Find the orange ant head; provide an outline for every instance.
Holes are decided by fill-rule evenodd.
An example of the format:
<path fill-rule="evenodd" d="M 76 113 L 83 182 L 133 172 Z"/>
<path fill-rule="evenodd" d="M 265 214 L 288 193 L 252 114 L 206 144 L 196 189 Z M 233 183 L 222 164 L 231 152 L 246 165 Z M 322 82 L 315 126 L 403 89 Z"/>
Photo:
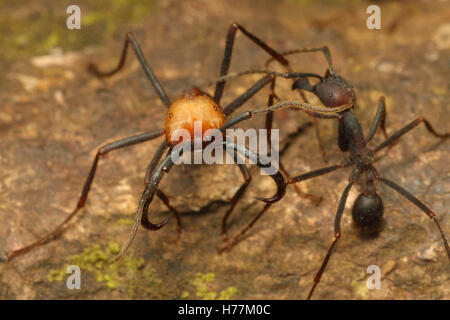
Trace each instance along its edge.
<path fill-rule="evenodd" d="M 186 94 L 172 103 L 167 112 L 165 123 L 165 127 L 166 141 L 170 144 L 175 145 L 181 142 L 184 139 L 175 131 L 179 129 L 183 129 L 190 134 L 190 139 L 194 140 L 194 123 L 197 122 L 201 124 L 202 133 L 209 129 L 218 129 L 224 125 L 225 117 L 221 109 L 210 96 L 203 92 L 198 88 L 194 88 L 192 91 Z"/>

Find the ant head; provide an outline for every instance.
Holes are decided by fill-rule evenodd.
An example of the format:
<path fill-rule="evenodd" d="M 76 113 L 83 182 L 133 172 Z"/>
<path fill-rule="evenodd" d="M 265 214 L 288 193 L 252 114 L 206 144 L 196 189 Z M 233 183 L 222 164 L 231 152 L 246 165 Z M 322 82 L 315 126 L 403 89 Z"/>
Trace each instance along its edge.
<path fill-rule="evenodd" d="M 326 107 L 337 107 L 350 104 L 354 105 L 356 101 L 356 95 L 350 83 L 335 72 L 330 72 L 328 69 L 325 74 L 316 85 L 311 85 L 307 78 L 300 78 L 296 80 L 292 86 L 292 89 L 301 89 L 309 91 L 316 95 Z"/>
<path fill-rule="evenodd" d="M 173 146 L 183 141 L 183 133 L 186 133 L 186 139 L 194 139 L 196 132 L 196 122 L 200 127 L 201 131 L 197 133 L 203 134 L 210 129 L 218 129 L 223 126 L 225 120 L 225 116 L 220 108 L 210 95 L 197 88 L 194 88 L 187 92 L 180 98 L 174 101 L 169 107 L 166 114 L 165 127 L 166 141 Z"/>
<path fill-rule="evenodd" d="M 356 200 L 353 206 L 352 215 L 353 221 L 356 227 L 360 230 L 362 234 L 367 236 L 376 235 L 380 232 L 382 225 L 382 220 L 384 209 L 382 200 L 378 194 L 375 193 L 370 195 L 360 194 Z"/>
<path fill-rule="evenodd" d="M 356 101 L 356 95 L 351 84 L 346 80 L 335 72 L 331 73 L 327 70 L 322 80 L 314 86 L 314 92 L 324 105 L 328 107 L 337 107 L 350 104 L 354 105 Z"/>

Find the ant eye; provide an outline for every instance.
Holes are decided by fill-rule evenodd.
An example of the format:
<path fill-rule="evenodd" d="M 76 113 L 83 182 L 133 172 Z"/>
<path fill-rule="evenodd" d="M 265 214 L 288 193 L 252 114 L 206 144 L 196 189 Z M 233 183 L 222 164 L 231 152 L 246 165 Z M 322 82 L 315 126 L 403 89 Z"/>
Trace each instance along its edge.
<path fill-rule="evenodd" d="M 217 106 L 214 106 L 213 108 L 216 112 L 218 110 Z"/>
<path fill-rule="evenodd" d="M 169 118 L 172 118 L 173 117 L 173 113 L 169 113 Z"/>

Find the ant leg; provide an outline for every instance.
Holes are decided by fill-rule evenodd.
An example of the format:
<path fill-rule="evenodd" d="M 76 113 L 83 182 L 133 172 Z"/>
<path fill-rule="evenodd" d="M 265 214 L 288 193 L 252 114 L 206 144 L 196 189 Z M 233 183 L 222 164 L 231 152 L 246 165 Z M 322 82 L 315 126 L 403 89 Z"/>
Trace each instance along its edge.
<path fill-rule="evenodd" d="M 425 125 L 427 130 L 434 136 L 440 138 L 446 139 L 446 138 L 450 137 L 450 133 L 448 133 L 440 134 L 436 132 L 428 121 L 422 116 L 420 116 L 404 127 L 393 134 L 387 139 L 382 143 L 376 147 L 373 151 L 375 153 L 379 151 L 388 146 L 396 141 L 402 136 L 419 125 L 422 121 Z"/>
<path fill-rule="evenodd" d="M 37 247 L 43 245 L 49 240 L 55 237 L 61 233 L 64 227 L 85 205 L 91 185 L 92 184 L 100 157 L 111 151 L 136 144 L 151 140 L 164 134 L 164 129 L 158 129 L 150 132 L 134 136 L 110 143 L 98 149 L 96 156 L 92 165 L 76 207 L 69 216 L 65 218 L 65 220 L 52 231 L 48 233 L 30 245 L 12 251 L 6 254 L 7 260 L 11 261 L 14 257 L 25 254 Z"/>
<path fill-rule="evenodd" d="M 406 190 L 390 180 L 385 178 L 380 178 L 381 181 L 399 193 L 410 201 L 429 216 L 435 223 L 440 233 L 449 261 L 450 261 L 450 249 L 445 235 L 440 225 L 437 220 L 436 214 L 421 201 Z"/>
<path fill-rule="evenodd" d="M 254 163 L 264 171 L 268 175 L 273 179 L 277 187 L 275 195 L 270 198 L 254 197 L 257 199 L 266 203 L 274 203 L 282 199 L 285 194 L 286 188 L 286 184 L 283 176 L 277 168 L 272 166 L 269 159 L 261 156 L 257 153 L 251 150 L 245 146 L 237 144 L 232 141 L 224 140 L 222 143 L 223 147 L 227 148 L 227 152 L 233 150 L 241 154 Z M 276 171 L 272 172 L 274 168 Z M 267 172 L 270 171 L 271 173 Z"/>
<path fill-rule="evenodd" d="M 350 182 L 342 193 L 338 208 L 336 213 L 334 226 L 335 232 L 335 238 L 328 251 L 323 261 L 319 270 L 315 276 L 313 285 L 308 295 L 307 299 L 310 300 L 318 283 L 319 283 L 328 263 L 334 248 L 341 236 L 340 227 L 340 223 L 343 211 L 344 211 L 346 201 L 350 190 L 354 182 Z"/>
<path fill-rule="evenodd" d="M 341 112 L 351 107 L 351 105 L 346 105 L 339 107 L 329 108 L 319 107 L 312 105 L 295 101 L 285 101 L 287 102 L 282 102 L 263 109 L 248 111 L 244 112 L 229 120 L 220 128 L 219 127 L 218 131 L 222 132 L 228 128 L 238 123 L 251 118 L 255 114 L 266 113 L 274 111 L 278 109 L 295 106 L 299 108 L 295 110 L 300 110 L 312 115 L 315 117 L 330 119 L 339 119 L 341 116 L 338 114 L 332 114 L 335 112 Z"/>
<path fill-rule="evenodd" d="M 270 154 L 271 146 L 271 133 L 273 121 L 273 111 L 269 111 L 266 116 L 266 121 L 267 137 L 268 151 Z M 302 191 L 298 185 L 294 185 L 296 192 L 300 197 L 308 199 L 312 201 L 316 206 L 321 202 L 322 198 Z M 270 88 L 271 92 L 269 95 L 267 105 L 268 107 L 272 106 L 274 102 L 274 98 L 278 98 L 274 92 L 275 82 L 275 78 L 274 78 Z M 287 179 L 291 178 L 289 173 L 284 167 L 280 160 L 279 164 L 280 170 L 285 175 Z"/>
<path fill-rule="evenodd" d="M 112 70 L 108 72 L 101 72 L 94 64 L 90 63 L 87 69 L 98 77 L 108 77 L 113 75 L 122 69 L 126 59 L 128 46 L 130 42 L 138 59 L 146 75 L 151 82 L 156 92 L 164 104 L 169 107 L 171 103 L 163 87 L 157 78 L 148 64 L 136 39 L 132 32 L 128 32 L 125 37 L 125 41 L 121 56 L 117 67 Z"/>
<path fill-rule="evenodd" d="M 273 125 L 273 111 L 269 111 L 266 116 L 265 127 L 267 131 L 267 148 L 269 155 L 271 151 L 271 133 Z M 273 103 L 273 98 L 271 95 L 269 97 L 268 106 L 272 105 Z"/>
<path fill-rule="evenodd" d="M 345 105 L 338 107 L 331 108 L 321 107 L 295 101 L 286 101 L 271 106 L 263 109 L 248 111 L 238 115 L 227 122 L 218 130 L 222 131 L 242 121 L 250 119 L 255 114 L 266 113 L 274 111 L 278 109 L 289 107 L 298 107 L 294 110 L 300 110 L 319 118 L 332 119 L 338 119 L 342 117 L 338 114 L 333 114 L 336 113 L 341 112 L 351 107 L 351 105 Z"/>
<path fill-rule="evenodd" d="M 322 197 L 318 196 L 302 191 L 302 190 L 298 185 L 294 184 L 293 187 L 295 188 L 297 195 L 301 197 L 309 200 L 313 202 L 315 204 L 314 205 L 318 206 L 322 200 Z M 280 170 L 285 175 L 287 180 L 290 181 L 292 178 L 288 171 L 286 170 L 280 160 L 279 164 Z"/>
<path fill-rule="evenodd" d="M 119 254 L 115 257 L 114 261 L 118 261 L 126 252 L 129 248 L 133 242 L 135 238 L 140 224 L 145 228 L 152 231 L 155 231 L 161 228 L 168 222 L 168 218 L 166 218 L 162 221 L 160 223 L 154 224 L 149 221 L 148 214 L 148 210 L 151 203 L 157 190 L 159 184 L 163 177 L 164 173 L 167 173 L 173 165 L 172 159 L 171 150 L 170 150 L 165 157 L 154 171 L 150 178 L 148 183 L 145 188 L 140 200 L 135 219 L 135 223 L 133 227 L 132 231 L 127 242 Z"/>
<path fill-rule="evenodd" d="M 300 135 L 304 133 L 305 130 L 312 126 L 312 122 L 306 122 L 306 123 L 299 127 L 298 127 L 296 131 L 289 134 L 283 139 L 280 142 L 280 144 L 284 144 L 279 153 L 280 153 L 280 157 L 283 157 L 284 153 L 289 149 L 292 144 L 292 140 L 296 138 Z"/>
<path fill-rule="evenodd" d="M 245 181 L 241 186 L 236 192 L 232 198 L 230 207 L 227 211 L 222 220 L 221 231 L 223 241 L 225 242 L 228 240 L 227 229 L 227 221 L 229 218 L 238 201 L 241 199 L 250 183 L 252 178 L 248 169 L 245 165 L 246 164 L 240 164 L 238 163 L 239 168 L 242 174 Z"/>
<path fill-rule="evenodd" d="M 251 87 L 245 92 L 229 104 L 223 109 L 223 113 L 227 116 L 234 112 L 235 110 L 241 106 L 258 92 L 269 83 L 273 81 L 273 77 L 271 75 L 267 75 L 258 81 Z"/>
<path fill-rule="evenodd" d="M 317 106 L 307 103 L 296 101 L 285 101 L 279 103 L 263 109 L 255 110 L 250 111 L 251 114 L 264 113 L 287 107 L 296 107 L 298 108 L 293 110 L 300 110 L 305 112 L 316 117 L 323 118 L 330 118 L 339 119 L 343 117 L 338 113 L 340 113 L 352 107 L 354 104 L 348 104 L 337 107 L 327 107 Z"/>
<path fill-rule="evenodd" d="M 322 175 L 329 173 L 338 169 L 344 168 L 349 166 L 353 163 L 349 160 L 347 160 L 342 163 L 337 165 L 330 166 L 315 170 L 290 178 L 287 183 L 290 184 L 294 184 L 298 182 L 306 180 Z"/>
<path fill-rule="evenodd" d="M 267 112 L 265 125 L 267 132 L 267 148 L 269 155 L 271 151 L 271 132 L 273 125 L 273 111 Z M 276 78 L 274 77 L 271 83 L 270 88 L 270 93 L 268 97 L 267 106 L 269 107 L 273 105 L 274 104 L 274 100 L 276 97 L 278 101 L 279 99 L 275 93 L 275 82 Z"/>
<path fill-rule="evenodd" d="M 271 198 L 263 198 L 257 197 L 255 198 L 261 201 L 266 202 L 266 204 L 262 210 L 245 228 L 229 241 L 228 241 L 217 248 L 218 252 L 221 253 L 237 244 L 244 234 L 251 228 L 267 209 L 275 202 L 281 200 L 285 193 L 286 189 L 286 184 L 283 177 L 281 173 L 277 169 L 277 171 L 269 176 L 273 179 L 277 186 L 277 193 Z M 269 167 L 267 159 L 264 159 L 256 153 L 244 146 L 238 145 L 231 141 L 225 141 L 223 142 L 223 146 L 227 148 L 227 151 L 232 148 L 257 164 L 261 168 L 267 168 Z"/>
<path fill-rule="evenodd" d="M 278 72 L 266 70 L 245 70 L 247 71 L 238 72 L 234 73 L 226 74 L 215 79 L 209 82 L 208 86 L 222 82 L 229 81 L 235 78 L 251 74 L 263 74 L 270 75 L 274 77 L 278 77 L 288 79 L 304 78 L 311 77 L 316 78 L 323 81 L 324 77 L 314 73 L 292 72 Z M 312 91 L 312 86 L 310 85 Z"/>
<path fill-rule="evenodd" d="M 312 116 L 310 116 L 311 119 L 314 127 L 315 129 L 316 138 L 318 143 L 319 150 L 321 154 L 322 158 L 325 163 L 328 163 L 328 160 L 326 156 L 325 149 L 323 145 L 322 141 L 320 137 L 318 123 L 316 117 Z M 309 102 L 303 91 L 300 89 L 298 89 L 298 91 L 301 97 L 304 102 L 309 104 Z"/>
<path fill-rule="evenodd" d="M 379 126 L 382 130 L 385 138 L 386 140 L 388 137 L 385 124 L 386 116 L 386 111 L 385 100 L 384 96 L 379 97 L 379 102 L 376 114 L 372 123 L 372 125 L 368 135 L 366 139 L 366 143 L 367 143 L 372 139 L 376 132 Z"/>
<path fill-rule="evenodd" d="M 224 55 L 221 67 L 220 76 L 226 75 L 228 73 L 231 61 L 234 42 L 237 31 L 239 30 L 253 42 L 265 51 L 281 64 L 286 67 L 288 67 L 289 63 L 283 56 L 264 42 L 237 23 L 235 21 L 230 25 L 226 40 Z M 220 101 L 222 96 L 225 85 L 225 81 L 222 81 L 216 84 L 214 95 L 214 101 L 220 105 Z"/>
<path fill-rule="evenodd" d="M 329 69 L 331 73 L 332 74 L 336 73 L 335 72 L 333 67 L 331 55 L 328 47 L 324 45 L 324 47 L 311 48 L 307 48 L 297 49 L 286 51 L 281 53 L 283 57 L 294 54 L 299 53 L 315 52 L 320 51 L 324 54 L 328 64 Z M 270 63 L 275 59 L 273 58 L 269 58 L 266 62 L 265 67 L 267 68 Z"/>
<path fill-rule="evenodd" d="M 229 250 L 237 244 L 243 237 L 246 233 L 259 219 L 267 210 L 271 207 L 272 203 L 266 203 L 262 210 L 254 217 L 250 223 L 235 236 L 221 245 L 217 247 L 217 249 L 218 253 L 222 253 L 225 251 Z"/>

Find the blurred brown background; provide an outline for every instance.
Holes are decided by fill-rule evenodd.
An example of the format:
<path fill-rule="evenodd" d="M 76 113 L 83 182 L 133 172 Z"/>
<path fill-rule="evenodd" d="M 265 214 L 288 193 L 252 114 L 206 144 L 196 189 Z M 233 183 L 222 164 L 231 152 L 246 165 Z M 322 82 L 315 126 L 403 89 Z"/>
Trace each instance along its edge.
<path fill-rule="evenodd" d="M 368 30 L 366 8 L 372 2 L 360 1 L 141 1 L 77 1 L 82 15 L 81 30 L 68 30 L 65 25 L 67 1 L 28 1 L 21 5 L 0 0 L 0 248 L 7 251 L 29 243 L 58 224 L 74 207 L 98 146 L 107 141 L 162 127 L 165 111 L 132 53 L 123 72 L 105 81 L 96 79 L 85 70 L 91 60 L 106 69 L 116 65 L 126 31 L 134 30 L 147 59 L 173 100 L 195 84 L 212 93 L 206 84 L 218 75 L 228 28 L 232 21 L 238 22 L 279 50 L 324 45 L 330 46 L 336 70 L 354 84 L 358 98 L 357 113 L 366 132 L 375 112 L 379 95 L 386 96 L 388 112 L 387 125 L 390 133 L 422 114 L 441 132 L 449 129 L 449 82 L 450 14 L 447 1 L 396 1 L 376 2 L 381 8 L 382 30 Z M 325 197 L 319 207 L 297 196 L 293 188 L 289 186 L 286 197 L 269 211 L 231 252 L 218 255 L 215 246 L 221 243 L 220 224 L 227 202 L 243 180 L 236 166 L 195 166 L 175 167 L 161 183 L 173 204 L 182 211 L 184 227 L 182 238 L 177 241 L 174 219 L 158 232 L 140 231 L 132 248 L 119 264 L 113 266 L 107 261 L 127 239 L 142 190 L 145 167 L 159 144 L 155 141 L 108 154 L 101 162 L 86 208 L 58 239 L 27 255 L 0 266 L 0 299 L 60 299 L 99 298 L 178 299 L 183 298 L 304 299 L 332 239 L 334 215 L 340 195 L 347 182 L 348 172 L 344 170 L 301 184 L 306 191 Z M 450 299 L 449 264 L 435 226 L 424 214 L 404 199 L 381 186 L 385 207 L 386 226 L 378 238 L 369 241 L 359 238 L 351 222 L 351 206 L 358 193 L 357 188 L 351 191 L 342 223 L 343 237 L 316 292 L 315 299 Z M 450 203 L 449 144 L 435 139 L 421 126 L 409 134 L 376 165 L 380 173 L 404 186 L 431 206 L 437 212 L 446 235 L 450 235 L 448 208 Z M 324 166 L 313 131 L 310 127 L 288 150 L 282 159 L 290 171 L 296 174 Z M 231 221 L 231 234 L 241 229 L 262 206 L 252 196 L 270 194 L 275 190 L 270 178 L 259 176 L 259 168 L 252 168 L 253 180 L 244 200 L 236 209 Z M 239 33 L 233 56 L 231 72 L 262 67 L 268 56 Z M 322 119 L 320 130 L 331 164 L 343 158 L 336 145 L 336 123 Z M 324 73 L 327 65 L 320 53 L 291 57 L 294 70 Z M 284 110 L 275 116 L 282 138 L 310 120 L 302 114 Z M 76 263 L 82 267 L 82 290 L 67 290 L 65 283 L 65 266 Z M 226 87 L 223 106 L 260 78 L 250 76 L 232 82 Z M 366 288 L 367 266 L 380 265 L 382 273 L 381 289 L 371 291 Z M 277 90 L 283 100 L 299 98 L 289 88 L 290 83 L 280 79 Z M 169 214 L 158 199 L 150 207 L 154 218 L 159 219 Z M 265 105 L 268 91 L 264 90 L 241 109 Z M 257 117 L 242 127 L 264 127 L 264 117 Z"/>

